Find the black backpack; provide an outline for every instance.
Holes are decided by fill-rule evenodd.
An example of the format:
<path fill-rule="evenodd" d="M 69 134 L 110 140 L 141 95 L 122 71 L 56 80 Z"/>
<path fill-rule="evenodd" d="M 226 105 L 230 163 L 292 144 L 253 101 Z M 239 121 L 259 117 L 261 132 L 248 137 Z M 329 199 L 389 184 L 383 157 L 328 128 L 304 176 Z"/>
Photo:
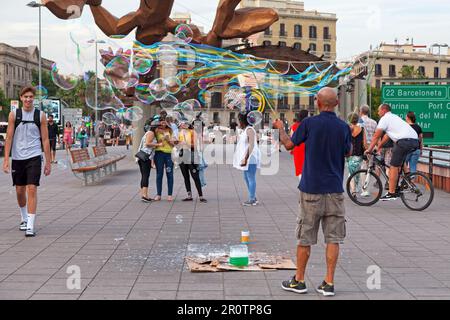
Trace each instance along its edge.
<path fill-rule="evenodd" d="M 26 121 L 22 120 L 22 108 L 18 108 L 16 111 L 15 123 L 14 134 L 19 124 L 20 126 L 20 123 L 26 124 L 27 123 L 35 123 L 36 125 L 39 129 L 40 135 L 41 133 L 41 127 L 40 110 L 36 109 L 34 111 L 34 116 L 33 121 Z M 42 137 L 41 140 L 41 148 L 43 149 L 42 141 Z"/>
<path fill-rule="evenodd" d="M 40 110 L 36 109 L 34 111 L 34 117 L 33 121 L 26 121 L 22 120 L 22 108 L 20 108 L 16 110 L 15 124 L 15 128 L 14 130 L 15 132 L 20 123 L 25 123 L 23 124 L 30 123 L 35 123 L 36 125 L 39 129 L 39 131 L 41 131 L 41 127 Z"/>

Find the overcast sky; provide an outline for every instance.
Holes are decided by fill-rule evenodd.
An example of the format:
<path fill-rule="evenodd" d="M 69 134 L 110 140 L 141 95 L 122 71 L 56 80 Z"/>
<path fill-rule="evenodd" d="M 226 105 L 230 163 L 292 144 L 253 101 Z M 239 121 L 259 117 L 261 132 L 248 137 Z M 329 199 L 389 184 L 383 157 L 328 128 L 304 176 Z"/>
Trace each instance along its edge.
<path fill-rule="evenodd" d="M 337 50 L 338 60 L 346 60 L 355 55 L 369 49 L 370 45 L 375 46 L 381 42 L 393 43 L 396 38 L 401 42 L 409 38 L 414 38 L 414 44 L 450 43 L 450 21 L 449 17 L 450 7 L 450 0 L 421 0 L 417 1 L 405 0 L 306 0 L 304 9 L 334 13 L 338 15 L 337 34 L 338 41 Z M 42 13 L 43 24 L 42 33 L 43 40 L 42 51 L 43 56 L 58 62 L 70 60 L 66 57 L 72 54 L 71 48 L 67 46 L 69 30 L 76 30 L 81 42 L 96 34 L 101 39 L 106 38 L 95 25 L 90 10 L 86 7 L 81 19 L 69 22 L 57 19 L 47 9 L 43 8 Z M 38 43 L 38 9 L 25 7 L 29 0 L 0 0 L 2 7 L 0 14 L 0 41 L 15 46 L 26 46 Z M 174 12 L 192 12 L 193 23 L 204 26 L 207 32 L 211 26 L 213 21 L 218 0 L 175 0 Z M 140 0 L 104 0 L 102 4 L 118 17 L 138 8 Z M 86 60 L 92 63 L 94 50 L 86 48 Z M 129 44 L 133 38 L 132 35 L 126 39 Z M 84 23 L 84 27 L 79 26 Z"/>

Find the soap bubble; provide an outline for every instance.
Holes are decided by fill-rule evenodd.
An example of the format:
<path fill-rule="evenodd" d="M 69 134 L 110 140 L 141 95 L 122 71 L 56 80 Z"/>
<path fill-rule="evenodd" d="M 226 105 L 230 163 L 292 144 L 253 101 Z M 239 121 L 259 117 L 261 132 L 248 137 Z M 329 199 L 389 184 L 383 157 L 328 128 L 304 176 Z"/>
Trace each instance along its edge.
<path fill-rule="evenodd" d="M 168 94 L 167 86 L 163 78 L 159 78 L 152 81 L 149 86 L 149 90 L 151 95 L 157 100 L 163 100 Z"/>
<path fill-rule="evenodd" d="M 182 84 L 181 86 L 181 81 L 175 76 L 164 79 L 165 80 L 167 89 L 169 93 L 174 94 L 178 93 L 180 91 Z"/>
<path fill-rule="evenodd" d="M 158 50 L 157 55 L 158 59 L 162 65 L 172 65 L 176 63 L 178 55 L 177 51 L 173 46 L 169 45 L 161 45 Z"/>
<path fill-rule="evenodd" d="M 252 111 L 248 113 L 247 118 L 248 123 L 252 126 L 256 126 L 259 125 L 262 121 L 263 120 L 263 116 L 261 112 L 257 111 Z"/>
<path fill-rule="evenodd" d="M 140 51 L 135 51 L 133 54 L 132 64 L 133 68 L 138 74 L 143 75 L 144 75 L 150 72 L 152 68 L 153 64 L 153 57 L 148 53 L 142 50 L 138 50 Z"/>
<path fill-rule="evenodd" d="M 43 86 L 39 86 L 39 85 L 35 87 L 36 92 L 35 97 L 35 99 L 40 100 L 46 99 L 48 96 L 48 90 Z"/>
<path fill-rule="evenodd" d="M 140 107 L 136 106 L 134 106 L 127 109 L 124 114 L 124 118 L 132 122 L 138 121 L 143 118 L 143 111 Z"/>
<path fill-rule="evenodd" d="M 188 102 L 185 101 L 176 105 L 173 110 L 180 113 L 182 118 L 186 121 L 191 122 L 193 121 L 195 114 L 195 113 L 193 109 L 193 105 Z"/>
<path fill-rule="evenodd" d="M 55 62 L 52 66 L 51 75 L 53 83 L 63 90 L 70 90 L 74 89 L 77 85 L 79 81 L 81 76 L 81 72 L 77 73 L 67 73 L 69 72 L 66 68 L 66 72 L 58 66 Z"/>
<path fill-rule="evenodd" d="M 120 90 L 136 86 L 139 81 L 139 75 L 134 71 L 130 69 L 130 62 L 128 58 L 124 56 L 119 56 L 112 59 L 108 64 L 105 69 L 104 74 L 105 78 L 109 81 L 112 86 Z"/>
<path fill-rule="evenodd" d="M 245 101 L 245 93 L 243 89 L 239 87 L 231 87 L 227 92 L 224 97 L 225 105 L 228 109 L 241 109 L 244 101 Z"/>
<path fill-rule="evenodd" d="M 192 40 L 194 35 L 192 30 L 189 25 L 185 24 L 182 24 L 178 25 L 175 31 L 175 36 L 180 40 L 186 43 L 190 43 Z"/>
<path fill-rule="evenodd" d="M 68 167 L 68 161 L 63 159 L 57 161 L 57 166 L 59 170 L 66 170 Z"/>
<path fill-rule="evenodd" d="M 124 106 L 121 100 L 116 97 L 109 83 L 105 79 L 98 80 L 97 93 L 98 93 L 97 98 L 98 96 L 97 107 L 95 101 L 96 94 L 95 85 L 95 74 L 91 75 L 87 73 L 85 75 L 85 85 L 86 83 L 85 98 L 86 104 L 91 108 L 95 110 L 100 110 L 113 109 L 118 110 Z"/>
<path fill-rule="evenodd" d="M 202 105 L 201 104 L 198 100 L 194 99 L 190 99 L 185 101 L 185 103 L 188 105 L 190 105 L 192 110 L 197 110 L 201 109 Z"/>
<path fill-rule="evenodd" d="M 177 98 L 171 95 L 168 95 L 164 97 L 160 102 L 161 107 L 165 109 L 171 109 L 175 107 L 179 102 Z"/>
<path fill-rule="evenodd" d="M 103 122 L 107 125 L 112 125 L 118 121 L 118 120 L 115 114 L 110 112 L 107 112 L 103 114 L 102 118 Z"/>
<path fill-rule="evenodd" d="M 135 88 L 135 95 L 139 101 L 149 105 L 153 103 L 153 102 L 157 100 L 151 95 L 149 88 L 149 84 L 139 83 Z"/>

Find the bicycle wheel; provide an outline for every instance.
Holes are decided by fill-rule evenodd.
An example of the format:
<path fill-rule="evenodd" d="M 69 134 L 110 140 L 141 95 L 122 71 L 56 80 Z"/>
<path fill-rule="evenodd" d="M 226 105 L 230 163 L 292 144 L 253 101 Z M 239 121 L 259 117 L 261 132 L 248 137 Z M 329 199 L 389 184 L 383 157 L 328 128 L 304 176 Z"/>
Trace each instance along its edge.
<path fill-rule="evenodd" d="M 347 180 L 346 189 L 347 189 L 347 193 L 351 200 L 356 204 L 360 206 L 371 206 L 378 202 L 382 194 L 382 183 L 380 179 L 374 172 L 365 170 L 359 170 L 351 175 Z"/>
<path fill-rule="evenodd" d="M 411 210 L 416 211 L 422 211 L 429 207 L 433 201 L 434 195 L 434 187 L 431 181 L 428 176 L 422 173 L 416 172 L 418 173 L 411 173 L 405 176 L 400 185 L 400 190 L 402 202 Z"/>

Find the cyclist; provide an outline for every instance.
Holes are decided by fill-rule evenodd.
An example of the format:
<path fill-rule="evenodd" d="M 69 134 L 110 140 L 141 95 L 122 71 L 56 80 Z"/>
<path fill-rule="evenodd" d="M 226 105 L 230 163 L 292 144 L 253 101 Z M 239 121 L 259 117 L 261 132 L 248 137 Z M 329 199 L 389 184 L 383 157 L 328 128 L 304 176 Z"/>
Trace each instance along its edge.
<path fill-rule="evenodd" d="M 389 173 L 389 190 L 380 200 L 384 201 L 395 200 L 399 197 L 396 189 L 397 181 L 401 167 L 409 153 L 419 148 L 419 140 L 416 131 L 406 122 L 396 115 L 392 114 L 390 105 L 386 104 L 379 105 L 378 112 L 380 119 L 378 125 L 369 147 L 365 152 L 367 154 L 371 153 L 384 133 L 386 133 L 383 138 L 379 146 L 383 146 L 387 142 L 389 138 L 394 142 L 393 150 Z M 404 166 L 405 174 L 409 170 Z"/>

